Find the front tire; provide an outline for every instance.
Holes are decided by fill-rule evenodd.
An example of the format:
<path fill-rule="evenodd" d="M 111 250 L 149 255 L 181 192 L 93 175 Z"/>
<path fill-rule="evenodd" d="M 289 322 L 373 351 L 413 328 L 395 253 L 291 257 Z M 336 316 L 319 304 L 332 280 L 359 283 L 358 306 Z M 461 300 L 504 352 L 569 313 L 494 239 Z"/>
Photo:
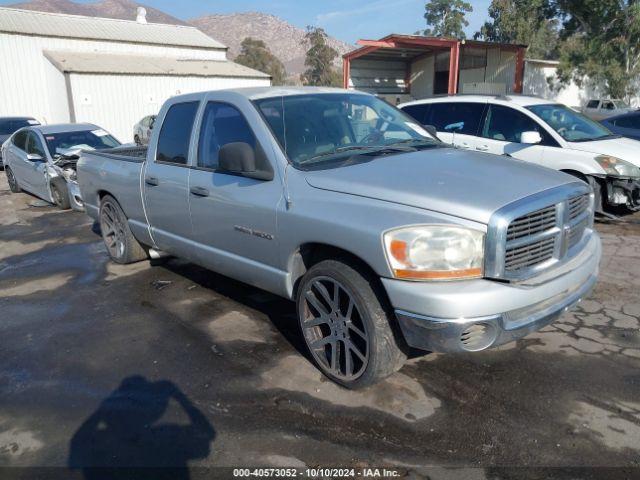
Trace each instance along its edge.
<path fill-rule="evenodd" d="M 62 178 L 55 178 L 52 182 L 50 187 L 51 191 L 52 198 L 55 204 L 58 208 L 62 210 L 66 210 L 70 209 L 69 191 L 66 183 Z"/>
<path fill-rule="evenodd" d="M 99 220 L 102 237 L 110 257 L 115 262 L 121 264 L 127 264 L 137 262 L 148 258 L 147 253 L 141 244 L 136 240 L 131 231 L 125 214 L 116 200 L 111 195 L 105 195 L 101 200 L 99 216 Z"/>
<path fill-rule="evenodd" d="M 398 346 L 390 324 L 391 319 L 384 307 L 384 294 L 374 277 L 361 273 L 357 267 L 348 263 L 334 260 L 325 260 L 312 267 L 303 277 L 297 295 L 297 306 L 299 322 L 303 337 L 315 364 L 327 377 L 346 388 L 359 389 L 376 383 L 400 369 L 407 357 Z"/>
<path fill-rule="evenodd" d="M 19 185 L 15 176 L 13 173 L 11 168 L 7 166 L 5 166 L 5 174 L 6 174 L 11 193 L 20 193 L 23 191 L 22 190 Z"/>

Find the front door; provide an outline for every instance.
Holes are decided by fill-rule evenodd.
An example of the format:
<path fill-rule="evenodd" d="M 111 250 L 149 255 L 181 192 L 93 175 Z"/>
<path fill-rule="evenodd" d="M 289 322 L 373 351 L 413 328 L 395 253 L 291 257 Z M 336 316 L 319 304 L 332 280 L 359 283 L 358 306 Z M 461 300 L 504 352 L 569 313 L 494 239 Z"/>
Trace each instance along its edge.
<path fill-rule="evenodd" d="M 26 147 L 26 154 L 23 159 L 26 161 L 25 176 L 25 180 L 30 186 L 30 191 L 34 194 L 49 201 L 52 200 L 49 189 L 47 173 L 47 157 L 41 140 L 35 132 L 31 131 L 27 134 Z M 42 160 L 29 160 L 26 155 L 39 156 Z"/>
<path fill-rule="evenodd" d="M 269 162 L 264 150 L 243 114 L 237 107 L 228 103 L 211 101 L 206 104 L 202 117 L 196 163 L 189 179 L 191 220 L 201 262 L 211 268 L 247 282 L 259 285 L 258 274 L 253 278 L 244 278 L 245 264 L 252 263 L 254 271 L 267 271 L 278 264 L 278 254 L 276 232 L 276 210 L 282 198 L 282 189 L 278 180 L 260 180 L 222 172 L 218 167 L 218 154 L 221 148 L 230 143 L 242 142 L 251 146 L 257 158 L 261 157 L 264 161 Z M 234 272 L 225 271 L 227 265 L 234 265 Z"/>
<path fill-rule="evenodd" d="M 143 175 L 143 183 L 145 202 L 153 239 L 159 248 L 188 259 L 193 259 L 193 250 L 190 246 L 192 231 L 189 215 L 189 161 L 191 149 L 193 127 L 199 105 L 198 101 L 174 103 L 167 110 L 157 144 L 149 153 L 149 159 L 146 163 Z"/>
<path fill-rule="evenodd" d="M 491 104 L 488 108 L 482 128 L 481 134 L 476 143 L 476 150 L 497 155 L 503 155 L 538 164 L 542 163 L 545 145 L 549 144 L 550 137 L 546 130 L 531 118 L 523 113 L 509 107 Z M 543 141 L 536 145 L 524 144 L 520 142 L 522 133 L 536 130 L 541 136 Z"/>

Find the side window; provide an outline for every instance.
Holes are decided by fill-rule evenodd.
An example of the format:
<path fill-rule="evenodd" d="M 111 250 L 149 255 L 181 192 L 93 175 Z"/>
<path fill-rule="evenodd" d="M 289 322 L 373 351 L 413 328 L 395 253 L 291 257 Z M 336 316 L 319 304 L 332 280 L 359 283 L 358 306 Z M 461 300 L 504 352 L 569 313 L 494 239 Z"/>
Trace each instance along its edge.
<path fill-rule="evenodd" d="M 188 102 L 186 103 L 179 103 L 170 107 L 165 117 L 159 137 L 156 158 L 157 162 L 171 163 L 181 165 L 186 165 L 188 161 L 189 147 L 195 116 L 198 108 L 199 102 Z"/>
<path fill-rule="evenodd" d="M 451 103 L 434 103 L 431 108 L 430 115 L 424 123 L 435 126 L 439 132 L 453 132 L 476 136 L 478 133 L 483 114 L 486 104 L 480 103 L 453 102 Z"/>
<path fill-rule="evenodd" d="M 421 105 L 410 105 L 402 108 L 403 111 L 415 119 L 420 125 L 425 125 L 427 120 L 431 105 L 429 104 L 423 104 Z"/>
<path fill-rule="evenodd" d="M 617 120 L 613 123 L 617 126 L 625 128 L 640 129 L 640 115 L 636 116 L 624 117 Z"/>
<path fill-rule="evenodd" d="M 35 133 L 31 132 L 27 135 L 26 150 L 27 154 L 34 154 L 39 155 L 44 158 L 45 157 L 45 153 L 41 143 L 39 139 Z"/>
<path fill-rule="evenodd" d="M 237 108 L 227 104 L 211 102 L 206 107 L 203 117 L 199 140 L 197 165 L 202 168 L 213 169 L 218 168 L 218 155 L 221 148 L 225 145 L 230 143 L 241 142 L 249 144 L 255 151 L 256 143 L 256 138 L 244 117 Z"/>
<path fill-rule="evenodd" d="M 609 110 L 614 110 L 615 108 L 615 106 L 613 102 L 605 102 L 602 107 L 602 109 Z"/>
<path fill-rule="evenodd" d="M 18 132 L 13 138 L 13 142 L 14 146 L 15 146 L 21 150 L 25 151 L 26 147 L 27 132 L 25 131 L 21 131 L 23 132 Z"/>
<path fill-rule="evenodd" d="M 586 108 L 593 109 L 594 109 L 598 108 L 599 102 L 598 100 L 592 100 L 587 103 Z"/>
<path fill-rule="evenodd" d="M 530 131 L 537 131 L 543 139 L 542 145 L 547 145 L 554 143 L 545 130 L 539 124 L 529 117 L 518 111 L 512 108 L 496 105 L 490 105 L 483 129 L 482 136 L 489 139 L 515 143 L 520 143 L 522 133 Z"/>

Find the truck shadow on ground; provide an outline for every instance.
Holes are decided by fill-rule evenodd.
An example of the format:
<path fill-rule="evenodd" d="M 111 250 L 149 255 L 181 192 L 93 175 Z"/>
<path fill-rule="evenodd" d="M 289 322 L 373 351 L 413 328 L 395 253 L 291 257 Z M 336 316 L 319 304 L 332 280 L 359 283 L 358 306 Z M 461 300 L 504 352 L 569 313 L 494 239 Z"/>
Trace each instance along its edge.
<path fill-rule="evenodd" d="M 112 479 L 172 479 L 181 480 L 190 478 L 187 461 L 206 458 L 210 453 L 216 431 L 203 414 L 176 385 L 169 381 L 152 382 L 141 376 L 131 376 L 123 380 L 118 388 L 111 393 L 91 416 L 85 420 L 72 437 L 69 447 L 68 467 L 73 470 L 81 470 L 85 479 L 93 480 Z M 177 404 L 188 419 L 187 423 L 162 421 L 172 399 Z"/>

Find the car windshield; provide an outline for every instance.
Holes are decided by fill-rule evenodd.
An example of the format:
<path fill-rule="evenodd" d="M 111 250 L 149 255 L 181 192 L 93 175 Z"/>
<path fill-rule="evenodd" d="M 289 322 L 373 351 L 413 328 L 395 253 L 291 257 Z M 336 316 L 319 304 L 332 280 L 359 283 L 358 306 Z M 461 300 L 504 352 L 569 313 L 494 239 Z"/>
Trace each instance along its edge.
<path fill-rule="evenodd" d="M 361 159 L 401 152 L 441 146 L 440 142 L 432 137 L 409 116 L 387 103 L 373 96 L 347 93 L 331 93 L 288 96 L 262 99 L 255 102 L 292 164 L 300 168 L 321 168 L 341 166 L 357 157 Z"/>
<path fill-rule="evenodd" d="M 625 102 L 621 100 L 614 100 L 613 102 L 616 108 L 618 109 L 622 109 L 629 108 L 627 104 L 625 104 Z"/>
<path fill-rule="evenodd" d="M 547 105 L 534 105 L 527 108 L 547 124 L 567 141 L 572 142 L 583 142 L 616 137 L 610 131 L 603 126 L 591 120 L 585 116 L 563 105 L 557 104 L 551 104 Z"/>
<path fill-rule="evenodd" d="M 10 135 L 21 128 L 40 124 L 36 121 L 31 119 L 11 119 L 7 120 L 0 120 L 0 135 Z"/>
<path fill-rule="evenodd" d="M 107 132 L 100 129 L 77 131 L 55 133 L 49 133 L 44 135 L 49 150 L 52 156 L 66 154 L 73 150 L 82 149 L 99 149 L 114 148 L 122 144 Z"/>

